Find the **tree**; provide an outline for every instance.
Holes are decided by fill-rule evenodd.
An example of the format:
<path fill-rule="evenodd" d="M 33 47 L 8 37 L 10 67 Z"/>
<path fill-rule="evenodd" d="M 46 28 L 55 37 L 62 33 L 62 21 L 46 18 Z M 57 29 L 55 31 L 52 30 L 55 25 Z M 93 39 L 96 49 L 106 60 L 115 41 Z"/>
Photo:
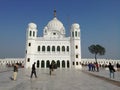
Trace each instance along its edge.
<path fill-rule="evenodd" d="M 105 48 L 99 45 L 92 45 L 88 47 L 89 51 L 93 54 L 95 54 L 95 60 L 97 64 L 97 55 L 99 54 L 100 55 L 104 55 L 105 53 Z"/>

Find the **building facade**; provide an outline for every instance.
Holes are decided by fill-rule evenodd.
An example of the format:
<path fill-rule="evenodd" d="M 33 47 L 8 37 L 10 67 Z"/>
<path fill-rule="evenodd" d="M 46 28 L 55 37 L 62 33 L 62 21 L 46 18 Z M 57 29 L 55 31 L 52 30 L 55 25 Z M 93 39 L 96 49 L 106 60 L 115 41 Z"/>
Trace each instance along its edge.
<path fill-rule="evenodd" d="M 57 19 L 56 15 L 56 11 L 54 11 L 54 18 L 50 21 L 48 23 L 44 28 L 43 31 L 43 35 L 42 37 L 38 37 L 37 31 L 38 33 L 37 26 L 35 23 L 29 23 L 28 26 L 26 36 L 26 48 L 25 63 L 25 67 L 27 68 L 31 68 L 33 63 L 36 62 L 37 69 L 38 68 L 49 68 L 49 66 L 51 62 L 55 62 L 57 64 L 58 68 L 75 68 L 80 69 L 81 67 L 81 63 L 80 65 L 81 59 L 81 47 L 80 30 L 80 25 L 77 23 L 72 24 L 71 27 L 70 31 L 71 35 L 67 37 L 66 36 L 65 28 L 61 21 Z"/>

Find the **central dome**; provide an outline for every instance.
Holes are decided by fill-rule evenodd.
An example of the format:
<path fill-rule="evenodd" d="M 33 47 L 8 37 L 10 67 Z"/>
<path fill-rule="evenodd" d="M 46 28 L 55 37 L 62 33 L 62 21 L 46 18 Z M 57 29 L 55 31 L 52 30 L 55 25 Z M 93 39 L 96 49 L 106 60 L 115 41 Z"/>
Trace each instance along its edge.
<path fill-rule="evenodd" d="M 54 16 L 53 20 L 49 21 L 47 25 L 48 29 L 51 30 L 55 30 L 59 31 L 64 28 L 63 24 L 55 17 Z"/>

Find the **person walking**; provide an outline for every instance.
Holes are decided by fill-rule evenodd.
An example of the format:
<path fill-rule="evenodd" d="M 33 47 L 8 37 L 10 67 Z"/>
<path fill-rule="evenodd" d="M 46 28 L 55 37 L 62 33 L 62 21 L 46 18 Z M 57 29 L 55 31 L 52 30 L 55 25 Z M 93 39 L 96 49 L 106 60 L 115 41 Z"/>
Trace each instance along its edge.
<path fill-rule="evenodd" d="M 92 63 L 89 63 L 88 66 L 88 70 L 91 71 L 92 69 Z"/>
<path fill-rule="evenodd" d="M 36 78 L 37 78 L 36 71 L 35 63 L 36 65 L 35 61 L 34 64 L 32 66 L 31 77 L 30 75 L 31 79 L 34 73 L 35 77 Z"/>
<path fill-rule="evenodd" d="M 115 70 L 112 64 L 110 62 L 108 66 L 109 70 L 109 75 L 111 79 L 111 75 L 114 79 L 114 74 Z"/>
<path fill-rule="evenodd" d="M 13 80 L 16 80 L 17 79 L 18 67 L 17 63 L 15 63 L 13 67 L 13 72 L 14 70 L 13 75 Z"/>
<path fill-rule="evenodd" d="M 96 61 L 96 71 L 99 72 L 99 65 Z"/>
<path fill-rule="evenodd" d="M 53 64 L 52 62 L 49 66 L 49 68 L 50 72 L 49 72 L 51 76 L 53 69 Z"/>
<path fill-rule="evenodd" d="M 95 63 L 91 63 L 92 70 L 94 73 L 95 69 Z"/>

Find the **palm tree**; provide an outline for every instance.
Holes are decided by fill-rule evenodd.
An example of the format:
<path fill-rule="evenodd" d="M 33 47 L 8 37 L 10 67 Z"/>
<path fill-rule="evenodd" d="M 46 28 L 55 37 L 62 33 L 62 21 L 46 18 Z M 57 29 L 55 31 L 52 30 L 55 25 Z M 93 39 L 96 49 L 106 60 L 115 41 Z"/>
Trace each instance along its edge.
<path fill-rule="evenodd" d="M 92 45 L 88 47 L 89 51 L 93 54 L 95 54 L 95 60 L 97 64 L 97 56 L 96 58 L 97 54 L 102 55 L 106 54 L 105 53 L 105 48 L 99 45 Z"/>

